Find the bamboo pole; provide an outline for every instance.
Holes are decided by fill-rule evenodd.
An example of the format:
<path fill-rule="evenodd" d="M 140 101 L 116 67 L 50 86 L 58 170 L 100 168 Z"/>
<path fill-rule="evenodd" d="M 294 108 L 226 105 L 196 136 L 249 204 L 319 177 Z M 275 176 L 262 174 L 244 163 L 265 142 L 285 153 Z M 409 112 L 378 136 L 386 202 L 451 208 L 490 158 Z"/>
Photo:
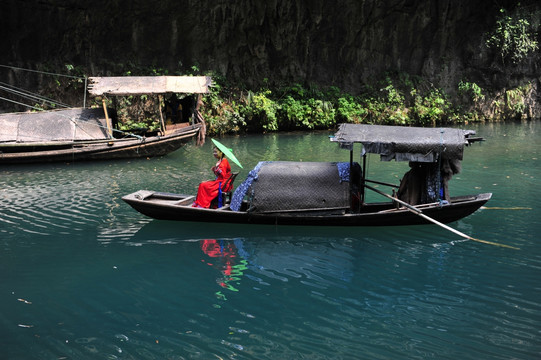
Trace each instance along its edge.
<path fill-rule="evenodd" d="M 158 95 L 158 111 L 160 115 L 160 118 L 162 130 L 164 136 L 166 135 L 166 131 L 165 124 L 162 111 L 162 107 L 161 107 L 163 99 L 162 94 Z"/>
<path fill-rule="evenodd" d="M 528 207 L 488 207 L 482 206 L 481 209 L 494 210 L 532 210 L 532 208 Z"/>
<path fill-rule="evenodd" d="M 113 137 L 112 132 L 112 126 L 110 118 L 109 119 L 106 103 L 105 98 L 102 98 L 102 103 L 106 120 L 107 128 L 110 139 L 111 138 Z"/>
<path fill-rule="evenodd" d="M 421 217 L 439 226 L 460 236 L 467 239 L 478 242 L 487 244 L 519 250 L 519 248 L 507 245 L 474 238 L 470 236 L 448 226 L 422 213 L 422 211 L 415 207 L 397 198 L 387 194 L 377 189 L 365 184 L 365 187 L 376 192 L 401 204 L 405 206 L 409 210 Z"/>

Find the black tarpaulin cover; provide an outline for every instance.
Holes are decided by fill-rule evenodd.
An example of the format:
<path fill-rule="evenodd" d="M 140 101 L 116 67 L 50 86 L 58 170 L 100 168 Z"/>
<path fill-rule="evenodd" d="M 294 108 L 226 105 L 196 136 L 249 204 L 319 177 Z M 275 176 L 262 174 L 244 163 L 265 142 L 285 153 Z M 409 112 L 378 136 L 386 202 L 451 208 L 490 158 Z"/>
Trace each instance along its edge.
<path fill-rule="evenodd" d="M 103 109 L 99 108 L 91 109 L 75 108 L 71 109 L 39 112 L 0 114 L 0 143 L 8 144 L 11 143 L 32 143 L 39 142 L 97 140 L 108 139 L 107 126 Z"/>
<path fill-rule="evenodd" d="M 450 128 L 428 128 L 355 124 L 341 124 L 335 135 L 331 140 L 345 146 L 355 143 L 362 143 L 364 152 L 369 153 L 380 154 L 381 160 L 388 161 L 392 160 L 403 161 L 432 162 L 437 161 L 440 153 L 444 158 L 462 160 L 464 146 L 468 144 L 468 137 L 475 134 L 475 131 Z"/>
<path fill-rule="evenodd" d="M 349 182 L 342 181 L 336 162 L 300 162 L 274 161 L 272 162 L 264 162 L 260 165 L 256 180 L 252 184 L 248 193 L 254 213 L 308 209 L 337 208 L 349 208 Z"/>

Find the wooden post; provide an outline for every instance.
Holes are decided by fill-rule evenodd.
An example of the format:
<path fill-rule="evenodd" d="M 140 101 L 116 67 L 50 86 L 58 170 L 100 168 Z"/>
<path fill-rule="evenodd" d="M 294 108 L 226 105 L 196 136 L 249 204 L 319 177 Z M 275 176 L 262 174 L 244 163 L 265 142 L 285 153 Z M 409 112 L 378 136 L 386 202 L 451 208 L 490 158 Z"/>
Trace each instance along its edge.
<path fill-rule="evenodd" d="M 112 125 L 109 117 L 108 114 L 105 98 L 102 98 L 102 103 L 104 111 L 105 117 L 106 117 L 107 129 L 110 138 L 114 137 L 113 136 L 112 131 Z"/>
<path fill-rule="evenodd" d="M 88 80 L 88 79 L 85 75 L 84 79 L 85 83 L 84 88 L 83 105 L 83 106 L 81 107 L 86 108 L 86 95 L 88 83 L 87 84 Z"/>
<path fill-rule="evenodd" d="M 203 102 L 202 100 L 202 96 L 201 94 L 197 94 L 197 98 L 195 100 L 195 104 L 192 115 L 192 121 L 191 123 L 192 125 L 198 122 L 204 122 L 201 115 L 200 116 L 199 110 Z"/>
<path fill-rule="evenodd" d="M 161 126 L 163 135 L 167 134 L 166 133 L 165 125 L 163 117 L 162 109 L 161 106 L 163 98 L 162 95 L 158 95 L 158 111 L 160 115 Z"/>
<path fill-rule="evenodd" d="M 365 196 L 366 176 L 366 154 L 365 154 L 363 155 L 362 156 L 363 163 L 362 167 L 361 182 L 361 206 L 364 206 L 365 202 Z"/>
<path fill-rule="evenodd" d="M 353 202 L 353 197 L 352 193 L 353 189 L 353 179 L 352 175 L 353 165 L 353 145 L 352 148 L 350 151 L 349 173 L 349 192 L 348 190 L 349 196 L 349 201 L 351 210 L 356 211 L 358 210 L 356 209 L 354 209 Z"/>

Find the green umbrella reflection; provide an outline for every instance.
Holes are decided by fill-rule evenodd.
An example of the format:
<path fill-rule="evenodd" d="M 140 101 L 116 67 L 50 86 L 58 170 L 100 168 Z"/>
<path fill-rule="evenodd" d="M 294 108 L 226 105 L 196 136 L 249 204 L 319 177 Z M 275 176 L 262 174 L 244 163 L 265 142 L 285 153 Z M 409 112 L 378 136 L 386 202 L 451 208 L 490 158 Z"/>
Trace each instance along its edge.
<path fill-rule="evenodd" d="M 232 152 L 232 149 L 227 148 L 227 147 L 218 141 L 214 139 L 211 139 L 212 141 L 219 150 L 223 152 L 224 155 L 240 167 L 243 168 L 242 166 L 238 160 Z"/>

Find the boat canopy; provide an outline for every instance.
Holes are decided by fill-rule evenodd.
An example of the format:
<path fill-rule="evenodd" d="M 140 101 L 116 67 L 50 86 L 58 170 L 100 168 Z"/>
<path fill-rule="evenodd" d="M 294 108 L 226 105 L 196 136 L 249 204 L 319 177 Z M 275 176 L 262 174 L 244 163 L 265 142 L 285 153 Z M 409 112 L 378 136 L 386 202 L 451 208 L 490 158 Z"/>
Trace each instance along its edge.
<path fill-rule="evenodd" d="M 324 209 L 331 210 L 350 208 L 350 183 L 358 186 L 360 182 L 360 166 L 355 162 L 350 173 L 350 162 L 339 163 L 333 162 L 304 162 L 282 161 L 266 161 L 259 163 L 248 175 L 247 179 L 237 187 L 231 202 L 231 210 L 238 211 L 245 195 L 249 195 L 250 207 L 254 213 L 291 212 L 297 212 L 303 210 L 320 210 Z"/>
<path fill-rule="evenodd" d="M 211 82 L 211 77 L 207 76 L 125 76 L 121 77 L 90 77 L 88 88 L 90 94 L 95 96 L 106 95 L 112 95 L 123 96 L 143 94 L 155 94 L 176 93 L 199 94 L 208 93 Z"/>
<path fill-rule="evenodd" d="M 478 141 L 483 139 L 472 137 L 476 131 L 451 128 L 433 128 L 411 127 L 376 125 L 352 124 L 341 124 L 331 141 L 339 143 L 341 147 L 352 150 L 354 143 L 361 143 L 363 147 L 363 154 L 368 153 L 379 154 L 382 161 L 394 160 L 399 161 L 430 162 L 438 161 L 440 155 L 450 160 L 462 160 L 464 146 L 474 141 Z"/>
<path fill-rule="evenodd" d="M 4 145 L 9 144 L 63 141 L 102 140 L 108 138 L 106 121 L 103 109 L 97 108 L 93 109 L 73 108 L 71 109 L 58 110 L 39 112 L 32 112 L 0 114 L 0 144 Z"/>

